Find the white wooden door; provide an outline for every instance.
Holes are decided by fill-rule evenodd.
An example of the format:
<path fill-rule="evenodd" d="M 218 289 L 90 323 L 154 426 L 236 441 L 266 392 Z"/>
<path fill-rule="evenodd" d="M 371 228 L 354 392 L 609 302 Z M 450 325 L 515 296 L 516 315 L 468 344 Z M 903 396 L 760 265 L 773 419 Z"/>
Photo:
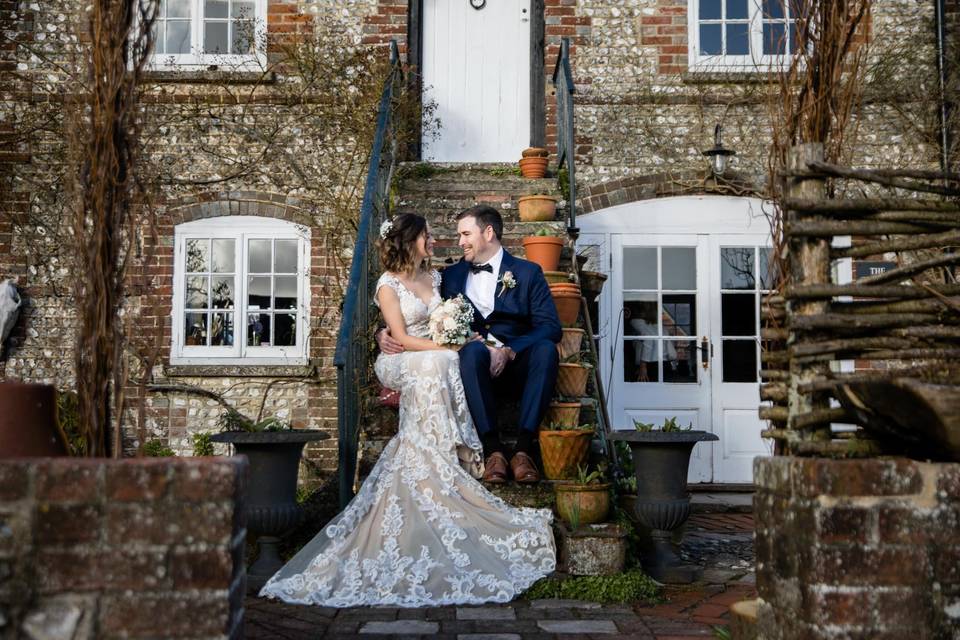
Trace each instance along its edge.
<path fill-rule="evenodd" d="M 473 8 L 468 0 L 425 0 L 423 4 L 423 55 L 422 66 L 424 105 L 434 101 L 440 126 L 437 138 L 430 136 L 426 126 L 422 147 L 423 160 L 439 162 L 508 162 L 518 160 L 523 149 L 530 145 L 530 0 L 487 0 L 480 10 Z"/>
<path fill-rule="evenodd" d="M 714 471 L 717 481 L 732 483 L 748 483 L 752 481 L 753 459 L 758 455 L 772 455 L 772 444 L 759 436 L 765 424 L 758 418 L 760 353 L 760 307 L 762 296 L 774 278 L 768 267 L 770 255 L 769 234 L 718 234 L 710 236 L 710 304 L 711 308 L 710 331 L 713 350 L 712 364 L 713 430 L 720 438 L 714 445 Z"/>
<path fill-rule="evenodd" d="M 691 234 L 623 234 L 612 237 L 612 308 L 619 318 L 610 324 L 616 338 L 611 365 L 610 409 L 612 426 L 619 429 L 633 429 L 635 422 L 653 423 L 658 427 L 674 417 L 681 426 L 711 431 L 711 369 L 702 362 L 701 347 L 710 327 L 709 288 L 709 244 L 707 236 Z M 689 482 L 710 482 L 714 479 L 712 443 L 700 443 L 694 449 L 688 478 Z"/>

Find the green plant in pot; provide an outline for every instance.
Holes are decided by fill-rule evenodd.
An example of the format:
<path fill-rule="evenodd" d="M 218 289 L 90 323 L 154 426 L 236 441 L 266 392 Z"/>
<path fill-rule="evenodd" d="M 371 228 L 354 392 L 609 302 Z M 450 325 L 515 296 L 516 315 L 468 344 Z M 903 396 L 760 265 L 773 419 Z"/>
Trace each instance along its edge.
<path fill-rule="evenodd" d="M 588 466 L 578 465 L 576 476 L 572 481 L 559 483 L 555 486 L 556 494 L 556 505 L 559 516 L 575 530 L 581 525 L 593 524 L 605 521 L 609 513 L 610 505 L 610 483 L 606 482 L 603 469 L 597 469 L 590 471 Z"/>
<path fill-rule="evenodd" d="M 578 467 L 585 463 L 595 428 L 593 424 L 584 424 L 576 426 L 550 423 L 540 428 L 538 436 L 545 477 L 550 480 L 568 480 L 574 478 Z"/>
<path fill-rule="evenodd" d="M 522 241 L 525 251 L 526 259 L 539 265 L 544 272 L 555 272 L 558 268 L 564 240 L 546 229 L 541 229 L 534 235 L 524 237 Z"/>

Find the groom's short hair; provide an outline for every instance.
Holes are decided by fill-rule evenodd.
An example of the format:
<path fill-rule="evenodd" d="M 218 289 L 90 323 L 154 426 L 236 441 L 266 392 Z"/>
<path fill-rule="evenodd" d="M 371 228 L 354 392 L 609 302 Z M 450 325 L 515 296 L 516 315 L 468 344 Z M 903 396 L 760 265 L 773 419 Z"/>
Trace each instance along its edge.
<path fill-rule="evenodd" d="M 503 222 L 501 215 L 495 208 L 487 205 L 476 205 L 465 210 L 457 215 L 456 222 L 468 217 L 473 217 L 481 231 L 485 230 L 488 227 L 492 227 L 498 241 L 502 240 Z"/>

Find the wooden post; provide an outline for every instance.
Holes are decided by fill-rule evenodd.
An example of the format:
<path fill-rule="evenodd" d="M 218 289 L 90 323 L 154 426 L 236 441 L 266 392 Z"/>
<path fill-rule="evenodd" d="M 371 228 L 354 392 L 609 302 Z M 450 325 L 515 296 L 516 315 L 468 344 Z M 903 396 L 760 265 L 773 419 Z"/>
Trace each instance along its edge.
<path fill-rule="evenodd" d="M 793 356 L 789 360 L 788 407 L 788 427 L 800 430 L 796 435 L 799 440 L 827 440 L 831 438 L 829 422 L 808 422 L 812 415 L 829 415 L 829 395 L 821 391 L 801 393 L 800 386 L 826 377 L 829 372 L 829 361 L 799 363 Z M 785 231 L 788 243 L 788 279 L 792 286 L 825 285 L 830 283 L 830 238 L 791 235 L 791 227 L 800 221 L 822 220 L 819 216 L 788 209 L 785 213 Z M 788 300 L 787 307 L 788 349 L 799 342 L 826 338 L 792 327 L 794 318 L 823 314 L 828 310 L 829 300 Z M 825 197 L 825 180 L 820 177 L 789 177 L 786 186 L 786 195 L 789 199 L 819 201 Z M 819 143 L 805 143 L 792 148 L 787 157 L 788 168 L 795 176 L 809 170 L 808 163 L 823 161 L 823 145 Z M 788 441 L 786 454 L 794 453 Z"/>

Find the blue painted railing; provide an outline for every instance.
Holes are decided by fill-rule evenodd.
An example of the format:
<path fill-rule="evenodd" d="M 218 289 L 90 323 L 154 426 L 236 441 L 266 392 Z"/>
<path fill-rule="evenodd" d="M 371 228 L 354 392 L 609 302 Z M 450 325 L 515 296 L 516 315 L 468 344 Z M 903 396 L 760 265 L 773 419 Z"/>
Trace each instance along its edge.
<path fill-rule="evenodd" d="M 393 104 L 395 95 L 404 80 L 396 41 L 390 43 L 391 72 L 385 83 L 379 106 L 376 131 L 369 162 L 357 233 L 334 358 L 334 364 L 337 370 L 338 401 L 339 497 L 341 509 L 352 499 L 358 453 L 359 425 L 362 413 L 361 403 L 363 390 L 368 386 L 370 369 L 371 283 L 375 261 L 372 249 L 380 224 L 389 214 L 389 188 L 396 162 L 397 152 Z"/>
<path fill-rule="evenodd" d="M 573 96 L 575 92 L 570 61 L 570 44 L 568 38 L 562 38 L 561 51 L 556 63 L 552 78 L 552 82 L 555 88 L 558 143 L 558 167 L 563 167 L 566 162 L 569 188 L 568 213 L 568 234 L 575 239 L 579 231 L 576 226 L 576 191 L 574 111 Z"/>

